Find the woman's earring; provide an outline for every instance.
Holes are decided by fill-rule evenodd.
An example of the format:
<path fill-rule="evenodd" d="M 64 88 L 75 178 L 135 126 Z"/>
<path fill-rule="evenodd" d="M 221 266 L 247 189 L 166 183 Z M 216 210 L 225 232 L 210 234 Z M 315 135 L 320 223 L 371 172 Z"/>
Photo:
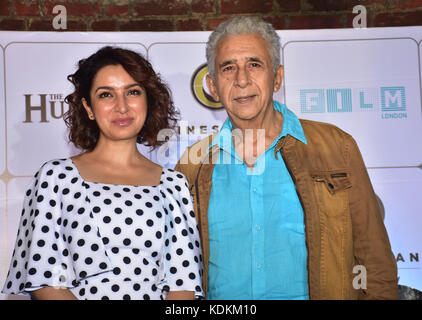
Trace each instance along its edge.
<path fill-rule="evenodd" d="M 90 120 L 94 120 L 95 119 L 93 114 L 90 113 L 88 116 Z"/>

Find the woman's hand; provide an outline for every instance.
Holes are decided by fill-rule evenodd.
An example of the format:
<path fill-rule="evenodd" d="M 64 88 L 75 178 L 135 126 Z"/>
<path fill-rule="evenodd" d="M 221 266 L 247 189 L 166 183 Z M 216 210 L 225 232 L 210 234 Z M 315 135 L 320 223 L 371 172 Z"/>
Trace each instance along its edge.
<path fill-rule="evenodd" d="M 194 300 L 195 298 L 195 293 L 192 291 L 169 291 L 167 295 L 166 300 Z"/>
<path fill-rule="evenodd" d="M 69 289 L 60 287 L 47 287 L 33 291 L 29 292 L 34 299 L 39 300 L 78 300 Z"/>

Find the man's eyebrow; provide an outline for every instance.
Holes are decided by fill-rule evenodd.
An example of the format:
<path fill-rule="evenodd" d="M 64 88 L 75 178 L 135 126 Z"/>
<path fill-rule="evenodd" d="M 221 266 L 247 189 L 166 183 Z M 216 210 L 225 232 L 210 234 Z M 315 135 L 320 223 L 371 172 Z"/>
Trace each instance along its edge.
<path fill-rule="evenodd" d="M 238 61 L 235 59 L 231 59 L 233 60 L 228 60 L 223 62 L 219 65 L 219 69 L 220 68 L 224 67 L 230 64 L 236 63 Z"/>
<path fill-rule="evenodd" d="M 222 62 L 219 66 L 219 68 L 222 68 L 228 65 L 233 64 L 237 62 L 237 59 L 233 59 Z M 264 64 L 264 63 L 260 58 L 254 57 L 246 57 L 246 59 L 247 61 L 258 62 L 262 64 Z"/>
<path fill-rule="evenodd" d="M 259 62 L 260 63 L 264 64 L 264 62 L 260 59 L 256 57 L 247 57 L 247 59 L 246 57 L 247 61 Z"/>

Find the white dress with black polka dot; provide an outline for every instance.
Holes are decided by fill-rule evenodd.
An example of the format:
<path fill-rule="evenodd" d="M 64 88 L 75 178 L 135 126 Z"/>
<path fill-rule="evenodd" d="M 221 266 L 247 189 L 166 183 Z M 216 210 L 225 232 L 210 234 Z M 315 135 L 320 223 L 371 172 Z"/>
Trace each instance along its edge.
<path fill-rule="evenodd" d="M 3 292 L 13 294 L 24 294 L 46 286 L 67 287 L 79 299 L 164 299 L 168 291 L 195 291 L 197 296 L 203 296 L 201 285 L 202 263 L 199 235 L 191 198 L 185 177 L 179 172 L 163 168 L 160 184 L 156 186 L 124 186 L 84 181 L 71 159 L 50 160 L 36 173 L 26 194 L 15 248 Z"/>

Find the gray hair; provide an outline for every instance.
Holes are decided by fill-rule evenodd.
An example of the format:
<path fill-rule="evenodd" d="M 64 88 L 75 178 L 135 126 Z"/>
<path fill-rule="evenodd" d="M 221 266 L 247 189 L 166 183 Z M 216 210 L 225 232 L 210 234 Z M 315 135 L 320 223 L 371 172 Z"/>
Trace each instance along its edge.
<path fill-rule="evenodd" d="M 209 73 L 214 80 L 215 78 L 215 61 L 217 44 L 224 36 L 255 33 L 261 35 L 266 42 L 267 42 L 274 70 L 275 73 L 280 63 L 280 38 L 271 24 L 266 22 L 259 17 L 245 16 L 236 16 L 220 24 L 210 35 L 206 47 L 206 55 Z"/>

